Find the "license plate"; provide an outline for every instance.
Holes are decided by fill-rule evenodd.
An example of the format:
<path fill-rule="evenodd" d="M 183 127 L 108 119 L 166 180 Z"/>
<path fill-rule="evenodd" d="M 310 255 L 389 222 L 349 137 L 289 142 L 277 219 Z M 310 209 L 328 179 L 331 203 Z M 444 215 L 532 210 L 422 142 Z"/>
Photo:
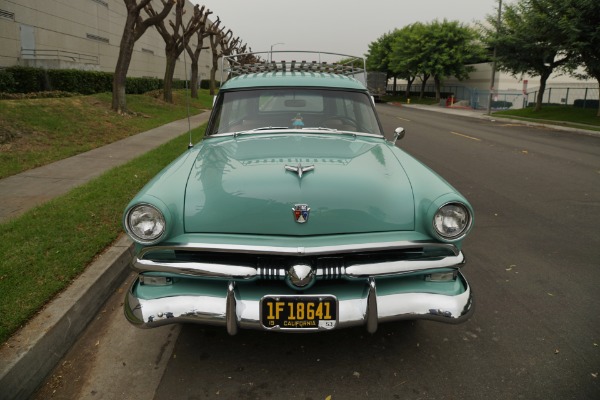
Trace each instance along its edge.
<path fill-rule="evenodd" d="M 336 327 L 337 323 L 337 299 L 333 296 L 325 295 L 327 296 L 266 296 L 261 299 L 261 321 L 264 327 L 268 329 L 286 329 L 305 330 L 332 329 Z"/>

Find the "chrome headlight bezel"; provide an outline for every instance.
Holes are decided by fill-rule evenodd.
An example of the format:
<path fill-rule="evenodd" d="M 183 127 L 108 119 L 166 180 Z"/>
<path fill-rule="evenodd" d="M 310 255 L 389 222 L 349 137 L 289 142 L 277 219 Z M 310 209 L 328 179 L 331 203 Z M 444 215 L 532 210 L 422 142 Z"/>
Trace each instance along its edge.
<path fill-rule="evenodd" d="M 434 214 L 432 220 L 432 225 L 433 231 L 442 241 L 457 241 L 463 239 L 469 231 L 472 224 L 473 218 L 469 207 L 461 202 L 447 202 L 440 206 Z"/>
<path fill-rule="evenodd" d="M 136 242 L 145 245 L 151 245 L 159 242 L 165 234 L 166 230 L 166 220 L 162 211 L 157 207 L 148 203 L 138 203 L 129 208 L 125 216 L 124 224 L 127 234 Z M 149 234 L 144 234 L 137 225 L 139 225 L 139 221 L 135 222 L 134 218 L 142 218 L 142 216 L 148 220 L 152 225 L 152 232 Z"/>

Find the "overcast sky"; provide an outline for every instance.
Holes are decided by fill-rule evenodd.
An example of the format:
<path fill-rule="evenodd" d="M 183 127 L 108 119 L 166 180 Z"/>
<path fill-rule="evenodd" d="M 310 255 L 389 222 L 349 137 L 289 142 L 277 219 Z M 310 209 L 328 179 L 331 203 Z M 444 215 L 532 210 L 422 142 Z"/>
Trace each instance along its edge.
<path fill-rule="evenodd" d="M 361 56 L 368 52 L 368 45 L 385 33 L 415 22 L 428 22 L 438 19 L 456 20 L 468 24 L 483 20 L 487 14 L 497 15 L 497 0 L 370 0 L 366 1 L 348 0 L 304 0 L 300 1 L 278 0 L 190 0 L 194 3 L 207 6 L 213 13 L 211 19 L 221 18 L 221 25 L 230 29 L 255 51 L 269 51 L 275 43 L 285 43 L 273 46 L 273 50 L 312 50 Z M 515 0 L 504 0 L 504 4 Z"/>

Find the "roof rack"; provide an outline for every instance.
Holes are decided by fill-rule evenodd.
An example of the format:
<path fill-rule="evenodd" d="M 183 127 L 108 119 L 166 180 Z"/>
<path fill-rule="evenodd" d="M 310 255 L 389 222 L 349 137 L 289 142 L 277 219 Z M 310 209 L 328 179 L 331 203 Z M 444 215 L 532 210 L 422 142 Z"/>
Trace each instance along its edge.
<path fill-rule="evenodd" d="M 228 56 L 223 56 L 221 61 L 223 74 L 229 74 L 227 79 L 237 76 L 254 73 L 277 72 L 305 72 L 328 73 L 350 76 L 359 74 L 363 74 L 363 79 L 366 69 L 366 62 L 364 58 L 345 54 L 323 52 L 305 51 L 269 51 L 265 52 L 258 52 L 239 54 Z M 274 57 L 281 58 L 282 54 L 287 57 L 291 57 L 291 61 L 279 60 L 275 61 Z M 314 58 L 310 61 L 305 60 L 309 58 Z M 337 61 L 330 61 L 333 59 Z"/>

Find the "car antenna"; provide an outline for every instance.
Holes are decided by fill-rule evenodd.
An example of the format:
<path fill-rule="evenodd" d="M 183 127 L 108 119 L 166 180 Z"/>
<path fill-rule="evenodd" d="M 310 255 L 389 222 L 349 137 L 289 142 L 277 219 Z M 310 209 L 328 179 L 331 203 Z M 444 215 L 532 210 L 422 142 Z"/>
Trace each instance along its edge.
<path fill-rule="evenodd" d="M 186 109 L 188 125 L 188 132 L 189 138 L 188 149 L 191 149 L 193 147 L 192 138 L 191 126 L 190 109 L 190 100 L 188 90 L 188 82 L 187 63 L 187 59 L 186 54 L 187 50 L 185 44 L 185 29 L 182 24 L 182 41 L 184 45 L 183 53 L 184 63 L 185 85 L 185 89 Z"/>

